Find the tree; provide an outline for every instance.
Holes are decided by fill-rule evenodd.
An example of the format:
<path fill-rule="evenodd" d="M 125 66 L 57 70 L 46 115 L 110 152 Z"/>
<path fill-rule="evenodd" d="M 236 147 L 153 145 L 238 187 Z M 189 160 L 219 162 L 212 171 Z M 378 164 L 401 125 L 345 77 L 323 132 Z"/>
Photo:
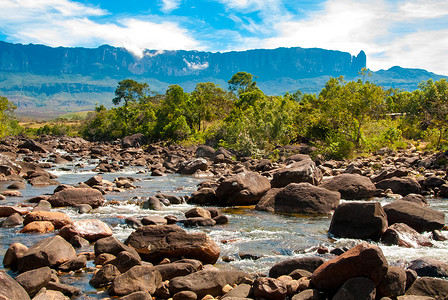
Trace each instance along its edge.
<path fill-rule="evenodd" d="M 17 107 L 5 97 L 1 96 L 0 97 L 0 138 L 10 134 L 12 134 L 18 131 L 19 127 L 18 123 L 15 117 L 14 111 Z"/>
<path fill-rule="evenodd" d="M 256 86 L 257 84 L 254 80 L 253 82 L 254 77 L 252 74 L 245 72 L 237 72 L 237 73 L 232 76 L 232 77 L 228 82 L 230 91 L 235 92 L 235 91 L 240 95 L 243 93 L 251 91 L 257 88 Z"/>
<path fill-rule="evenodd" d="M 115 91 L 115 96 L 112 100 L 114 105 L 119 105 L 124 100 L 124 106 L 128 106 L 129 103 L 135 103 L 138 101 L 144 101 L 144 99 L 148 97 L 149 87 L 147 83 L 139 83 L 131 79 L 124 79 L 118 83 L 117 89 Z"/>

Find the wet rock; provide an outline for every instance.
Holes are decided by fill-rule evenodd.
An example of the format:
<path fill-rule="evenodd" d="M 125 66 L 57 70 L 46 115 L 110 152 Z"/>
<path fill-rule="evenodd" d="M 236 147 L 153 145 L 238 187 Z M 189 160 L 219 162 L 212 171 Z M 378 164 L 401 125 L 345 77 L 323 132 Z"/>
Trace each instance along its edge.
<path fill-rule="evenodd" d="M 46 288 L 50 290 L 53 290 L 58 291 L 69 297 L 75 296 L 80 296 L 82 293 L 81 289 L 78 288 L 67 284 L 63 284 L 59 282 L 52 282 L 50 281 Z"/>
<path fill-rule="evenodd" d="M 6 190 L 1 193 L 1 195 L 2 195 L 6 197 L 21 197 L 22 195 L 20 191 L 16 190 Z"/>
<path fill-rule="evenodd" d="M 200 204 L 212 204 L 217 202 L 216 193 L 214 189 L 210 188 L 203 188 L 199 190 L 195 192 L 194 192 L 189 200 L 189 203 Z"/>
<path fill-rule="evenodd" d="M 297 294 L 292 297 L 292 300 L 322 300 L 326 299 L 325 295 L 317 290 L 313 289 L 306 289 Z"/>
<path fill-rule="evenodd" d="M 375 284 L 370 279 L 362 277 L 354 277 L 346 281 L 343 285 L 337 292 L 333 298 L 333 300 L 361 299 L 366 300 L 375 300 L 376 293 Z"/>
<path fill-rule="evenodd" d="M 406 291 L 405 295 L 409 295 L 426 296 L 434 297 L 437 299 L 446 299 L 448 296 L 448 281 L 442 279 L 427 277 L 420 277 L 422 278 L 417 278 L 410 288 Z"/>
<path fill-rule="evenodd" d="M 179 197 L 174 195 L 162 194 L 157 194 L 156 197 L 168 200 L 170 204 L 180 204 L 184 203 L 183 199 L 182 199 Z"/>
<path fill-rule="evenodd" d="M 287 290 L 284 282 L 280 280 L 274 278 L 266 277 L 259 277 L 254 281 L 253 288 L 253 293 L 256 298 L 262 298 L 276 300 L 284 300 L 287 294 Z"/>
<path fill-rule="evenodd" d="M 24 189 L 26 186 L 24 182 L 20 181 L 17 181 L 7 186 L 7 189 L 15 190 Z"/>
<path fill-rule="evenodd" d="M 105 265 L 100 269 L 94 273 L 90 281 L 89 282 L 90 285 L 96 288 L 100 288 L 104 286 L 108 285 L 113 282 L 114 279 L 122 273 L 112 264 L 108 264 L 106 265 Z"/>
<path fill-rule="evenodd" d="M 210 158 L 213 156 L 215 152 L 214 148 L 211 147 L 206 145 L 199 145 L 195 152 L 195 156 L 198 157 L 205 157 Z"/>
<path fill-rule="evenodd" d="M 388 263 L 381 250 L 379 247 L 365 243 L 363 243 L 351 249 L 339 256 L 326 262 L 314 271 L 310 281 L 312 285 L 319 290 L 330 293 L 335 292 L 350 278 L 359 277 L 365 277 L 373 281 L 376 286 L 383 278 L 387 272 L 388 268 Z"/>
<path fill-rule="evenodd" d="M 116 256 L 112 254 L 108 253 L 103 253 L 96 256 L 95 255 L 94 264 L 96 265 L 100 265 L 102 266 L 107 264 L 117 258 L 116 257 Z"/>
<path fill-rule="evenodd" d="M 214 219 L 201 217 L 195 217 L 191 218 L 188 218 L 188 219 L 184 221 L 184 226 L 187 227 L 194 227 L 199 226 L 203 227 L 208 226 L 208 227 L 217 225 L 216 224 L 216 222 Z"/>
<path fill-rule="evenodd" d="M 363 239 L 379 239 L 381 236 L 387 229 L 387 217 L 380 203 L 376 202 L 358 203 L 343 203 L 338 206 L 333 215 L 328 233 L 336 237 L 354 238 Z"/>
<path fill-rule="evenodd" d="M 83 214 L 91 212 L 93 208 L 90 205 L 86 204 L 78 204 L 80 205 L 76 205 L 75 207 L 78 211 L 79 214 Z"/>
<path fill-rule="evenodd" d="M 229 223 L 229 218 L 227 216 L 223 215 L 220 215 L 213 217 L 213 219 L 216 223 L 217 225 L 221 225 Z"/>
<path fill-rule="evenodd" d="M 194 264 L 186 262 L 173 262 L 175 263 L 171 263 L 163 264 L 155 266 L 155 269 L 159 271 L 162 276 L 162 280 L 164 281 L 166 280 L 170 280 L 176 277 L 183 276 L 193 273 L 200 270 L 202 268 L 202 264 L 199 262 L 201 264 Z"/>
<path fill-rule="evenodd" d="M 395 177 L 383 180 L 375 184 L 376 187 L 383 190 L 391 189 L 395 194 L 399 194 L 405 196 L 412 193 L 417 194 L 421 194 L 421 187 L 419 183 L 414 178 L 410 177 Z"/>
<path fill-rule="evenodd" d="M 417 272 L 418 276 L 423 277 L 423 276 L 430 277 L 448 277 L 448 264 L 438 260 L 430 258 L 421 258 L 412 261 L 408 267 L 408 268 Z"/>
<path fill-rule="evenodd" d="M 79 255 L 79 256 L 64 263 L 59 266 L 58 269 L 64 271 L 77 270 L 85 267 L 87 263 L 87 257 L 84 255 Z"/>
<path fill-rule="evenodd" d="M 147 201 L 144 202 L 142 208 L 145 209 L 155 210 L 157 211 L 162 210 L 163 206 L 158 198 L 154 196 L 150 196 Z"/>
<path fill-rule="evenodd" d="M 426 199 L 423 195 L 415 194 L 409 194 L 399 200 L 404 201 L 412 202 L 423 206 L 427 206 L 429 205 Z"/>
<path fill-rule="evenodd" d="M 48 221 L 52 223 L 56 229 L 62 228 L 62 227 L 66 225 L 71 224 L 71 220 L 68 215 L 65 214 L 61 212 L 51 211 L 50 212 L 44 211 L 34 211 L 36 212 L 31 212 L 27 215 L 26 216 L 24 220 L 24 225 L 26 225 L 32 222 L 39 221 Z"/>
<path fill-rule="evenodd" d="M 138 291 L 122 297 L 119 299 L 124 300 L 151 300 L 154 298 L 148 292 L 144 291 Z"/>
<path fill-rule="evenodd" d="M 152 266 L 144 265 L 136 266 L 132 268 L 128 271 L 116 277 L 111 286 L 108 292 L 112 295 L 127 295 L 139 291 L 145 291 L 152 294 L 162 285 L 162 278 L 159 272 Z"/>
<path fill-rule="evenodd" d="M 276 264 L 270 269 L 269 273 L 269 277 L 277 278 L 283 275 L 288 275 L 294 271 L 298 269 L 305 270 L 309 272 L 314 272 L 318 267 L 324 263 L 324 260 L 320 257 L 301 257 L 303 258 L 298 258 L 285 260 L 280 262 Z"/>
<path fill-rule="evenodd" d="M 422 185 L 425 189 L 430 189 L 434 188 L 439 187 L 444 184 L 446 184 L 446 181 L 443 179 L 437 176 L 433 176 L 426 177 L 423 182 Z"/>
<path fill-rule="evenodd" d="M 406 275 L 406 286 L 405 290 L 408 290 L 410 287 L 418 277 L 418 275 L 416 271 L 410 269 L 406 269 L 405 271 Z"/>
<path fill-rule="evenodd" d="M 12 227 L 16 226 L 24 224 L 23 223 L 23 218 L 20 214 L 16 213 L 13 213 L 13 214 L 7 217 L 1 224 L 2 227 Z"/>
<path fill-rule="evenodd" d="M 309 183 L 291 183 L 276 193 L 274 200 L 275 202 L 274 207 L 274 211 L 280 213 L 314 214 L 330 214 L 339 204 L 340 194 L 320 187 L 315 186 Z"/>
<path fill-rule="evenodd" d="M 86 247 L 90 245 L 90 242 L 82 237 L 78 235 L 74 235 L 69 241 L 69 242 L 73 247 L 77 248 L 81 248 Z"/>
<path fill-rule="evenodd" d="M 282 190 L 282 188 L 273 188 L 269 190 L 268 190 L 259 201 L 256 206 L 255 209 L 259 211 L 274 212 L 275 212 L 275 198 L 278 193 L 278 192 Z"/>
<path fill-rule="evenodd" d="M 141 265 L 141 261 L 140 257 L 137 256 L 130 253 L 126 251 L 121 251 L 114 260 L 108 262 L 108 263 L 112 264 L 117 267 L 117 268 L 121 273 L 125 273 L 133 267 L 139 265 Z"/>
<path fill-rule="evenodd" d="M 438 196 L 441 197 L 448 197 L 448 184 L 444 184 L 439 187 L 439 189 Z"/>
<path fill-rule="evenodd" d="M 341 194 L 341 198 L 347 200 L 356 200 L 370 198 L 377 194 L 377 189 L 370 179 L 370 178 L 361 175 L 355 174 L 342 174 L 337 176 L 336 176 L 320 185 L 322 187 L 332 191 L 336 191 Z"/>
<path fill-rule="evenodd" d="M 152 216 L 147 216 L 143 217 L 141 221 L 142 225 L 165 225 L 167 224 L 167 220 L 163 217 L 154 215 Z"/>
<path fill-rule="evenodd" d="M 22 272 L 46 266 L 52 267 L 56 267 L 65 262 L 76 258 L 76 252 L 72 246 L 60 236 L 52 236 L 54 237 L 49 237 L 42 240 L 32 246 L 24 253 L 22 257 L 18 259 L 18 268 L 20 272 Z"/>
<path fill-rule="evenodd" d="M 136 134 L 124 137 L 122 140 L 122 147 L 125 148 L 136 147 L 140 147 L 146 144 L 146 138 L 142 133 L 138 133 Z"/>
<path fill-rule="evenodd" d="M 420 234 L 411 227 L 403 223 L 395 223 L 388 227 L 381 238 L 382 242 L 388 245 L 397 245 L 406 247 L 411 248 L 416 248 L 420 246 L 432 246 L 432 242 L 427 238 Z"/>
<path fill-rule="evenodd" d="M 34 300 L 70 300 L 70 298 L 66 296 L 62 293 L 58 291 L 50 290 L 45 289 L 47 288 L 42 288 L 38 293 L 33 299 Z"/>
<path fill-rule="evenodd" d="M 432 233 L 432 238 L 436 241 L 443 241 L 447 240 L 447 236 L 446 238 L 439 230 L 433 230 Z"/>
<path fill-rule="evenodd" d="M 440 230 L 445 224 L 445 218 L 444 213 L 434 210 L 428 207 L 424 207 L 418 204 L 413 203 L 405 201 L 397 200 L 392 203 L 388 204 L 383 207 L 385 212 L 386 212 L 389 225 L 396 223 L 404 223 L 408 225 L 420 233 L 424 231 Z"/>
<path fill-rule="evenodd" d="M 43 267 L 37 269 L 31 270 L 18 275 L 15 279 L 26 291 L 31 297 L 37 294 L 41 288 L 45 287 L 50 281 L 51 277 L 51 269 L 48 267 Z"/>
<path fill-rule="evenodd" d="M 83 182 L 86 184 L 91 187 L 95 186 L 102 185 L 103 181 L 103 179 L 102 175 L 96 175 Z"/>
<path fill-rule="evenodd" d="M 253 292 L 252 287 L 250 284 L 243 283 L 238 285 L 228 292 L 224 294 L 221 298 L 222 299 L 226 299 L 226 298 L 230 299 L 241 298 L 249 298 L 249 297 L 252 293 Z"/>
<path fill-rule="evenodd" d="M 106 253 L 113 254 L 111 255 L 118 256 L 122 251 L 126 251 L 137 257 L 139 257 L 139 255 L 135 249 L 126 245 L 115 238 L 115 237 L 111 236 L 111 237 L 104 238 L 97 240 L 94 246 L 95 255 L 98 256 L 101 254 Z"/>
<path fill-rule="evenodd" d="M 0 297 L 1 299 L 20 300 L 29 300 L 30 298 L 28 294 L 24 288 L 12 278 L 3 270 L 0 270 Z"/>
<path fill-rule="evenodd" d="M 169 225 L 176 224 L 178 220 L 176 216 L 172 215 L 167 215 L 169 216 L 165 216 L 166 221 L 167 219 L 167 224 Z"/>
<path fill-rule="evenodd" d="M 125 223 L 129 226 L 135 229 L 143 225 L 140 220 L 139 221 L 136 217 L 130 216 L 132 217 L 128 217 L 125 219 Z"/>
<path fill-rule="evenodd" d="M 194 233 L 190 234 L 176 225 L 151 225 L 140 227 L 128 237 L 125 243 L 126 244 L 136 249 L 143 259 L 152 262 L 158 262 L 165 258 L 190 258 L 197 259 L 204 263 L 214 264 L 217 260 L 219 256 L 220 250 L 216 243 L 210 237 L 203 233 Z"/>
<path fill-rule="evenodd" d="M 93 242 L 99 239 L 107 237 L 112 236 L 113 232 L 107 224 L 99 220 L 95 219 L 87 219 L 83 220 L 75 221 L 71 224 L 67 225 L 60 229 L 59 234 L 63 237 L 68 241 L 75 236 L 79 236 L 89 241 L 89 242 Z"/>
<path fill-rule="evenodd" d="M 75 206 L 81 204 L 89 204 L 93 208 L 95 208 L 104 205 L 105 199 L 101 192 L 95 189 L 89 188 L 70 188 L 68 189 L 62 190 L 53 194 L 48 200 L 54 207 Z"/>
<path fill-rule="evenodd" d="M 279 188 L 284 187 L 291 183 L 296 183 L 307 182 L 314 185 L 318 185 L 322 179 L 322 174 L 320 170 L 310 158 L 305 156 L 303 160 L 295 162 L 283 168 L 273 172 L 273 178 L 271 184 L 273 188 Z"/>
<path fill-rule="evenodd" d="M 219 271 L 207 271 L 203 270 L 185 276 L 177 277 L 171 280 L 170 279 L 169 288 L 171 294 L 175 294 L 181 291 L 194 291 L 200 299 L 208 294 L 214 296 L 218 296 L 222 294 L 223 287 L 228 284 L 232 285 L 241 283 L 246 277 L 250 279 L 250 274 L 239 271 L 231 271 L 227 270 Z"/>
<path fill-rule="evenodd" d="M 390 266 L 387 273 L 381 281 L 376 288 L 378 298 L 379 297 L 389 297 L 393 298 L 402 295 L 404 295 L 406 286 L 406 272 L 403 268 L 394 266 Z"/>
<path fill-rule="evenodd" d="M 185 213 L 185 217 L 188 218 L 200 217 L 207 218 L 211 218 L 211 213 L 207 210 L 203 208 L 199 207 L 198 207 L 190 209 L 186 212 Z"/>
<path fill-rule="evenodd" d="M 270 188 L 270 182 L 266 177 L 254 172 L 246 172 L 234 175 L 221 182 L 216 191 L 216 195 L 220 203 L 227 205 L 255 205 L 261 198 Z"/>
<path fill-rule="evenodd" d="M 176 171 L 181 174 L 185 174 L 190 175 L 196 172 L 197 170 L 206 171 L 208 166 L 207 160 L 202 158 L 194 158 L 180 163 L 178 170 Z"/>
<path fill-rule="evenodd" d="M 30 223 L 29 223 L 23 228 L 18 232 L 21 233 L 43 233 L 52 232 L 56 229 L 52 222 L 48 221 L 34 221 Z"/>
<path fill-rule="evenodd" d="M 17 263 L 18 261 L 29 248 L 24 245 L 20 243 L 13 243 L 7 250 L 5 254 L 3 259 L 3 263 L 4 267 L 8 267 L 14 270 L 17 268 Z"/>

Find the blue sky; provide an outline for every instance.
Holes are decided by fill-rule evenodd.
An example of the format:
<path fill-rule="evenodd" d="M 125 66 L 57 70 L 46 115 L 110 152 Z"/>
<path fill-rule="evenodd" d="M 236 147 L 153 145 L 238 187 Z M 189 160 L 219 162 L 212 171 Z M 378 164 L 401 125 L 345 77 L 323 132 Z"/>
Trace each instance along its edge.
<path fill-rule="evenodd" d="M 242 50 L 260 48 L 295 47 L 311 48 L 315 47 L 349 52 L 356 56 L 361 49 L 367 53 L 367 66 L 373 70 L 386 69 L 395 65 L 413 68 L 422 68 L 436 73 L 448 75 L 448 0 L 403 0 L 399 1 L 377 0 L 297 0 L 125 0 L 0 0 L 0 40 L 17 43 L 38 43 L 52 46 L 93 47 L 105 44 L 126 48 L 140 57 L 143 49 L 172 50 L 183 49 L 191 50 L 218 51 Z"/>

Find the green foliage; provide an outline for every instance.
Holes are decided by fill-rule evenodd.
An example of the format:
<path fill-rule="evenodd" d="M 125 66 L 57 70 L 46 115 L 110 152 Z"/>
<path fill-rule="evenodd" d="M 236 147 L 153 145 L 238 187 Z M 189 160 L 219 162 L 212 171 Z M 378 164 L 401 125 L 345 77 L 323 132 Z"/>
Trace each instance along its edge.
<path fill-rule="evenodd" d="M 254 80 L 253 82 L 254 77 L 252 74 L 245 72 L 237 72 L 237 73 L 233 75 L 231 79 L 228 82 L 229 86 L 229 90 L 233 92 L 237 92 L 240 96 L 243 93 L 249 92 L 255 89 L 257 89 L 256 84 L 257 84 Z"/>
<path fill-rule="evenodd" d="M 18 133 L 21 129 L 15 116 L 14 111 L 17 107 L 5 97 L 0 96 L 0 138 L 10 135 Z"/>

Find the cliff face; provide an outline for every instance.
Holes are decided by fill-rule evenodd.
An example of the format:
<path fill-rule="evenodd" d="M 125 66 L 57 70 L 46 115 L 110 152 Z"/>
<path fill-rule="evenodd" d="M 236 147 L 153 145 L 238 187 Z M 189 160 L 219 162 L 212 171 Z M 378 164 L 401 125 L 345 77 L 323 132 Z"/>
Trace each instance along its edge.
<path fill-rule="evenodd" d="M 136 76 L 156 79 L 176 84 L 180 80 L 189 80 L 210 77 L 226 80 L 230 79 L 233 74 L 239 71 L 251 72 L 261 80 L 270 80 L 280 77 L 290 77 L 296 79 L 315 77 L 326 75 L 335 76 L 356 76 L 359 70 L 366 66 L 366 57 L 362 50 L 356 58 L 345 52 L 316 49 L 288 48 L 281 48 L 270 50 L 262 49 L 237 52 L 216 53 L 193 51 L 159 51 L 147 50 L 142 58 L 135 57 L 124 49 L 107 46 L 103 46 L 94 49 L 78 48 L 55 48 L 39 45 L 25 45 L 0 42 L 0 72 L 28 73 L 43 75 L 52 75 L 75 74 L 99 77 L 105 76 L 120 78 Z"/>

